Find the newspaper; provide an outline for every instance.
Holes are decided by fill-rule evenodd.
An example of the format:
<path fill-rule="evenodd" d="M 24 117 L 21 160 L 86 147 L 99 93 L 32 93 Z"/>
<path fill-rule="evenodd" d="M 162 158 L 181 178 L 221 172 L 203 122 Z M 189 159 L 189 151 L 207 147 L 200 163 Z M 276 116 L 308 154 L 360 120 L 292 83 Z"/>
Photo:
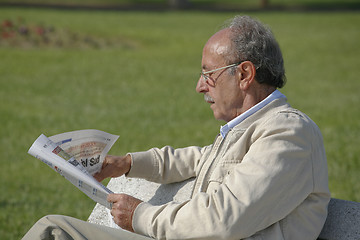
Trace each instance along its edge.
<path fill-rule="evenodd" d="M 68 180 L 75 186 L 96 202 L 104 206 L 109 209 L 111 209 L 111 204 L 106 200 L 108 194 L 113 192 L 92 177 L 96 172 L 100 171 L 105 157 L 112 146 L 119 137 L 99 130 L 80 130 L 59 134 L 48 138 L 43 133 L 37 138 L 28 151 L 29 154 L 39 159 Z"/>

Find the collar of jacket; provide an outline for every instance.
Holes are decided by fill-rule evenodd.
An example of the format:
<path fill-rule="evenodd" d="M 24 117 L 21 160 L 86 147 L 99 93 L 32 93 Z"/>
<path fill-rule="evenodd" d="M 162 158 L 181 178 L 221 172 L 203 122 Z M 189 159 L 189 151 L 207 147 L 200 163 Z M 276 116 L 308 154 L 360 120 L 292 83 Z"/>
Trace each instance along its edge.
<path fill-rule="evenodd" d="M 273 101 L 277 99 L 286 98 L 287 97 L 278 90 L 276 90 L 273 92 L 267 97 L 263 100 L 232 120 L 230 121 L 225 125 L 220 127 L 220 133 L 223 138 L 225 138 L 228 132 L 237 125 L 246 119 L 250 116 L 257 112 L 264 107 Z"/>

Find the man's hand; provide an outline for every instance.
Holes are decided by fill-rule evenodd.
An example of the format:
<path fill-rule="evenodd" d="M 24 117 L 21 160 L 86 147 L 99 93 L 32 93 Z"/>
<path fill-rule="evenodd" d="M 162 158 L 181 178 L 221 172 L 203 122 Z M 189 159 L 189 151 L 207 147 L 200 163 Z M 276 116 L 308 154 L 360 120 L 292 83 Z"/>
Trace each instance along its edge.
<path fill-rule="evenodd" d="M 111 215 L 113 216 L 114 222 L 118 225 L 123 229 L 133 232 L 132 223 L 133 214 L 136 208 L 142 201 L 126 194 L 109 194 L 107 200 L 107 201 L 112 203 Z"/>
<path fill-rule="evenodd" d="M 107 155 L 105 158 L 104 162 L 103 162 L 101 171 L 95 174 L 94 178 L 100 182 L 104 179 L 110 177 L 118 177 L 129 172 L 131 167 L 131 157 L 130 155 L 122 156 L 117 156 Z"/>

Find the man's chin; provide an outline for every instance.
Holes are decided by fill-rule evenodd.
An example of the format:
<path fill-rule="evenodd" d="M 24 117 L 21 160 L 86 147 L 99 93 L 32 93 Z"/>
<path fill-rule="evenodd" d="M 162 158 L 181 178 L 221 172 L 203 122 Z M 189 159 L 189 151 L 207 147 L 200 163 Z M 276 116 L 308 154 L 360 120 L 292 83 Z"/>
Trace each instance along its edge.
<path fill-rule="evenodd" d="M 228 122 L 226 119 L 225 121 L 226 117 L 226 116 L 217 111 L 216 110 L 214 104 L 212 104 L 211 107 L 213 111 L 214 118 L 219 121 L 223 121 Z"/>
<path fill-rule="evenodd" d="M 222 120 L 221 115 L 216 111 L 215 106 L 214 104 L 211 104 L 210 107 L 212 109 L 214 117 L 216 120 Z"/>

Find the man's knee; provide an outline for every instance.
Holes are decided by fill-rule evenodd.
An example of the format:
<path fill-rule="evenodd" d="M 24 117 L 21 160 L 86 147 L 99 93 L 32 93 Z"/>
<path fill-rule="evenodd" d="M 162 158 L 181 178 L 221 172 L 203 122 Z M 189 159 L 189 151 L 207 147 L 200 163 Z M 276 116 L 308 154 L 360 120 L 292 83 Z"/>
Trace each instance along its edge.
<path fill-rule="evenodd" d="M 66 221 L 66 218 L 68 217 L 61 215 L 46 215 L 37 221 L 35 225 L 54 227 L 54 228 L 58 227 L 59 223 Z"/>
<path fill-rule="evenodd" d="M 50 222 L 54 219 L 60 218 L 65 216 L 59 215 L 47 215 L 38 220 L 38 222 Z"/>
<path fill-rule="evenodd" d="M 66 222 L 66 216 L 58 215 L 47 215 L 38 220 L 27 233 L 22 240 L 27 239 L 31 240 L 34 239 L 48 240 L 57 239 L 73 239 L 60 227 L 58 223 L 63 221 L 65 220 Z"/>

